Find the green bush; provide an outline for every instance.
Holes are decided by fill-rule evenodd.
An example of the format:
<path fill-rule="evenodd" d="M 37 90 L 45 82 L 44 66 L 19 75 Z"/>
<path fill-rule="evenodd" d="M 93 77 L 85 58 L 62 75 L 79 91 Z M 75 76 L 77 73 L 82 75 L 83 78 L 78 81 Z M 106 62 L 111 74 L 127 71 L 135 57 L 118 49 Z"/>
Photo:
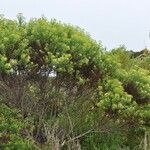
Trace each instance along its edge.
<path fill-rule="evenodd" d="M 30 150 L 35 149 L 35 147 L 33 141 L 28 137 L 26 132 L 27 124 L 26 120 L 23 120 L 22 116 L 21 116 L 19 111 L 12 109 L 3 104 L 1 104 L 0 107 L 0 142 L 0 149 L 9 150 L 21 150 L 19 149 L 26 150 Z"/>
<path fill-rule="evenodd" d="M 79 28 L 53 20 L 49 21 L 45 18 L 33 19 L 27 22 L 24 21 L 24 17 L 19 15 L 17 20 L 10 20 L 3 17 L 0 18 L 0 97 L 1 103 L 0 108 L 0 122 L 0 132 L 1 147 L 4 149 L 35 149 L 35 144 L 40 145 L 41 149 L 55 148 L 66 149 L 76 149 L 81 146 L 81 149 L 109 149 L 113 150 L 118 149 L 133 149 L 139 145 L 145 133 L 149 131 L 150 123 L 150 83 L 149 60 L 149 52 L 145 50 L 137 54 L 131 51 L 127 51 L 124 46 L 114 49 L 111 51 L 106 51 L 101 44 L 92 39 L 85 31 Z M 24 136 L 21 134 L 26 130 L 31 134 Z M 30 132 L 28 125 L 33 128 Z M 16 107 L 19 112 L 13 109 Z"/>

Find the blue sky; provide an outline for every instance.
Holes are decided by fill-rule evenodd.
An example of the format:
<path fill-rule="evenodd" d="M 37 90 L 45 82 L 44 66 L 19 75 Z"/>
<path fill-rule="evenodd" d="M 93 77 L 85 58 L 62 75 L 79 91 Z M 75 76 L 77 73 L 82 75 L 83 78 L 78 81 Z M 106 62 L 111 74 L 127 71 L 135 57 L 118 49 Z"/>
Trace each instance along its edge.
<path fill-rule="evenodd" d="M 27 20 L 32 17 L 39 17 L 43 15 L 49 19 L 54 18 L 63 22 L 73 24 L 85 29 L 89 33 L 90 33 L 92 37 L 98 41 L 102 41 L 102 44 L 109 49 L 111 49 L 120 45 L 125 45 L 129 49 L 136 50 L 140 50 L 145 47 L 150 48 L 150 41 L 149 37 L 150 25 L 150 0 L 0 0 L 0 14 L 4 14 L 8 18 L 12 19 L 16 18 L 17 13 L 23 13 Z"/>

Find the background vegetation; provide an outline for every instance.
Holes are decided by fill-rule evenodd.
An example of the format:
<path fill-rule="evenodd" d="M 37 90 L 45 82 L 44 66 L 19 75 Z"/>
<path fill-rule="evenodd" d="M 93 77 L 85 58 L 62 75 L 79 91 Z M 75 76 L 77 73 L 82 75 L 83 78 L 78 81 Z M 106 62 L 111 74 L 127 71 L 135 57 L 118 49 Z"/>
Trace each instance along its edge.
<path fill-rule="evenodd" d="M 18 20 L 10 20 L 1 16 L 0 21 L 0 149 L 13 150 L 45 150 L 49 149 L 56 150 L 115 150 L 150 150 L 150 51 L 146 49 L 139 52 L 127 51 L 125 47 L 121 46 L 108 52 L 102 45 L 94 40 L 83 30 L 77 27 L 52 20 L 50 21 L 43 17 L 39 19 L 32 19 L 26 23 L 22 15 L 18 15 Z"/>

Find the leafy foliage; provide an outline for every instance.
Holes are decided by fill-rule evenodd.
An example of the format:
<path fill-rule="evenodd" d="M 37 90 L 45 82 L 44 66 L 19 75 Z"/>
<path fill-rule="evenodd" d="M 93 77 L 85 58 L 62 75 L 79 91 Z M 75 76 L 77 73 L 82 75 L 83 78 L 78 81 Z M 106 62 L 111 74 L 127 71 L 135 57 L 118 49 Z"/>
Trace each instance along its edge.
<path fill-rule="evenodd" d="M 25 130 L 27 126 L 27 124 L 25 120 L 24 122 L 22 117 L 17 110 L 11 109 L 5 105 L 1 104 L 3 105 L 0 105 L 0 123 L 1 121 L 0 128 L 0 148 L 3 149 L 10 149 L 14 150 L 17 149 L 21 149 L 26 150 L 33 149 L 35 148 L 34 144 L 30 139 L 25 136 Z M 23 133 L 24 131 L 24 135 Z"/>
<path fill-rule="evenodd" d="M 134 149 L 139 145 L 145 133 L 149 132 L 150 122 L 150 81 L 149 58 L 149 51 L 145 50 L 138 52 L 127 51 L 124 46 L 108 51 L 103 48 L 101 44 L 92 39 L 85 31 L 77 27 L 52 20 L 50 21 L 43 17 L 39 19 L 32 19 L 26 23 L 22 14 L 18 14 L 18 20 L 11 20 L 0 17 L 0 97 L 1 105 L 0 114 L 1 112 L 0 138 L 2 141 L 2 148 L 13 149 L 37 149 L 37 147 L 43 149 L 104 149 Z M 27 137 L 22 137 L 20 130 L 25 128 L 30 134 L 30 141 Z M 26 118 L 27 120 L 32 130 L 26 128 Z M 21 111 L 19 117 L 16 111 L 13 108 Z M 22 122 L 22 116 L 25 122 Z"/>

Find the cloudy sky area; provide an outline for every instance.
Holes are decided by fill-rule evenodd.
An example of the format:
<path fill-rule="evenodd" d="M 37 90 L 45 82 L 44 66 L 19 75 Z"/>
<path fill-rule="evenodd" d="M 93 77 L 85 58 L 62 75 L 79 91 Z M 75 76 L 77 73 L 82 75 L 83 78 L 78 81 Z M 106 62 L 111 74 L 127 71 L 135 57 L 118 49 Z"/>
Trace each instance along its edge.
<path fill-rule="evenodd" d="M 54 18 L 63 22 L 73 24 L 85 29 L 86 31 L 90 33 L 92 37 L 98 41 L 102 41 L 103 45 L 109 49 L 111 49 L 120 45 L 125 45 L 129 49 L 136 50 L 140 50 L 145 47 L 150 48 L 150 41 L 149 37 L 150 25 L 150 0 L 0 0 L 0 14 L 4 14 L 8 18 L 14 19 L 18 13 L 23 13 L 27 20 L 32 17 L 39 17 L 43 15 L 49 19 Z"/>

